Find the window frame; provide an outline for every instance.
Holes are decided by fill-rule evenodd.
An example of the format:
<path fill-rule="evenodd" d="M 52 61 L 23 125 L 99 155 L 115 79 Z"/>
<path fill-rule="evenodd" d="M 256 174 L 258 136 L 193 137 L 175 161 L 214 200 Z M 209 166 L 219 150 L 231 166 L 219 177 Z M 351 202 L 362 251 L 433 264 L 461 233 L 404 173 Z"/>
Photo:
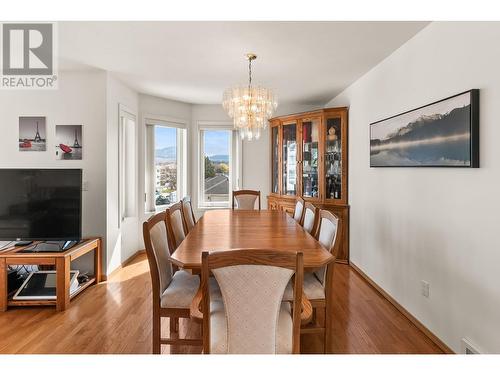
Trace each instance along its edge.
<path fill-rule="evenodd" d="M 183 120 L 156 116 L 145 116 L 145 126 L 146 130 L 145 145 L 146 154 L 145 157 L 146 162 L 145 169 L 145 212 L 156 212 L 164 210 L 176 202 L 164 205 L 156 205 L 155 198 L 156 176 L 155 149 L 155 130 L 157 127 L 176 128 L 176 148 L 177 170 L 177 201 L 181 200 L 186 194 L 187 190 L 187 143 L 188 139 L 187 126 L 187 122 Z"/>
<path fill-rule="evenodd" d="M 137 216 L 137 198 L 138 184 L 129 182 L 137 181 L 138 171 L 137 154 L 138 156 L 138 147 L 137 116 L 135 112 L 119 102 L 118 107 L 118 200 L 118 229 L 125 219 Z M 129 125 L 124 122 L 125 120 L 133 122 L 133 128 L 129 128 Z"/>
<path fill-rule="evenodd" d="M 223 122 L 199 121 L 197 130 L 198 142 L 198 162 L 197 185 L 198 190 L 197 203 L 197 208 L 201 210 L 227 208 L 231 208 L 231 202 L 232 192 L 242 186 L 242 178 L 241 174 L 242 168 L 242 141 L 238 133 L 234 128 L 232 122 Z M 228 202 L 204 202 L 204 165 L 205 161 L 204 148 L 204 131 L 220 131 L 222 130 L 231 131 L 231 146 L 229 152 L 229 181 Z"/>

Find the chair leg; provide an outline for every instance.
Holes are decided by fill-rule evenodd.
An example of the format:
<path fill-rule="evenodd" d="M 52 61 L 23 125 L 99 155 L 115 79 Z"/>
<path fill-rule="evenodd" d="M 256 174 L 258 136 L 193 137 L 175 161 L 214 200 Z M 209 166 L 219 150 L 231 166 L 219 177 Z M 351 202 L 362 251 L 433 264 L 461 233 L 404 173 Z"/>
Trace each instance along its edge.
<path fill-rule="evenodd" d="M 322 309 L 323 311 L 323 322 L 322 326 L 325 327 L 323 340 L 324 346 L 324 354 L 333 354 L 329 352 L 331 351 L 331 348 L 330 350 L 329 345 L 331 342 L 331 338 L 327 335 L 332 334 L 331 329 L 331 321 L 327 315 L 327 310 L 326 306 Z"/>
<path fill-rule="evenodd" d="M 160 354 L 161 352 L 161 317 L 157 314 L 153 314 L 153 320 L 152 341 L 152 348 L 153 354 Z"/>
<path fill-rule="evenodd" d="M 179 329 L 179 318 L 177 317 L 171 317 L 169 318 L 170 324 L 170 333 L 178 333 Z"/>
<path fill-rule="evenodd" d="M 324 327 L 325 327 L 323 335 L 323 344 L 324 354 L 328 354 L 327 345 L 327 334 L 328 330 L 326 328 L 327 313 L 326 306 L 322 309 L 323 314 L 323 318 L 321 326 Z"/>
<path fill-rule="evenodd" d="M 317 312 L 318 310 L 317 308 L 313 308 L 313 312 L 311 321 L 314 326 L 316 326 L 318 321 L 318 316 Z"/>
<path fill-rule="evenodd" d="M 180 330 L 179 317 L 172 317 L 167 315 L 169 314 L 164 314 L 165 319 L 167 316 L 169 320 L 169 327 L 168 338 L 161 338 L 161 317 L 159 313 L 157 314 L 153 313 L 153 354 L 161 354 L 161 345 L 169 345 L 174 346 L 174 348 L 171 348 L 171 354 L 175 347 L 181 345 L 192 346 L 202 346 L 203 344 L 202 339 L 193 339 L 185 337 L 181 339 L 179 331 Z"/>

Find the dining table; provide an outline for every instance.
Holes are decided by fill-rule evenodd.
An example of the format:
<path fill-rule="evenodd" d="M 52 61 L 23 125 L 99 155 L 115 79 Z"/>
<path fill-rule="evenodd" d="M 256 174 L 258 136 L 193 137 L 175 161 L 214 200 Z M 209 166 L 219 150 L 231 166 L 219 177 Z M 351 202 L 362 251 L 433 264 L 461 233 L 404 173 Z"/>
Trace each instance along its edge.
<path fill-rule="evenodd" d="M 299 251 L 303 253 L 304 272 L 309 272 L 329 264 L 334 260 L 333 255 L 288 214 L 283 211 L 275 210 L 244 210 L 216 209 L 206 211 L 191 230 L 172 255 L 172 262 L 180 268 L 190 270 L 194 273 L 201 274 L 202 256 L 203 251 L 227 251 L 237 249 L 264 249 L 278 251 Z M 326 284 L 325 291 L 326 308 L 325 325 L 325 352 L 331 352 L 332 322 L 332 315 L 331 311 L 333 294 L 330 286 Z M 327 282 L 331 282 L 331 278 L 327 278 Z"/>

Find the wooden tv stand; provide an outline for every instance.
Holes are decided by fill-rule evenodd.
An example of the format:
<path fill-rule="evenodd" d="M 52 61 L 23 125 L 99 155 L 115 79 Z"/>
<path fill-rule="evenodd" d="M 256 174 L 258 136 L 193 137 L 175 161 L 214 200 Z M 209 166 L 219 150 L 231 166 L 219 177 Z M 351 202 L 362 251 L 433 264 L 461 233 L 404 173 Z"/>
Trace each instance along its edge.
<path fill-rule="evenodd" d="M 102 280 L 101 269 L 101 238 L 83 239 L 80 243 L 65 251 L 56 253 L 46 252 L 22 253 L 21 251 L 26 248 L 32 247 L 34 244 L 23 247 L 12 247 L 0 252 L 0 312 L 6 311 L 9 306 L 32 306 L 55 305 L 57 311 L 63 311 L 68 307 L 71 299 L 75 297 L 88 287 L 98 283 Z M 56 300 L 12 300 L 8 294 L 7 278 L 8 268 L 9 265 L 34 265 L 55 266 L 56 272 Z M 94 274 L 74 292 L 70 295 L 70 267 L 72 261 L 92 251 L 94 252 Z"/>

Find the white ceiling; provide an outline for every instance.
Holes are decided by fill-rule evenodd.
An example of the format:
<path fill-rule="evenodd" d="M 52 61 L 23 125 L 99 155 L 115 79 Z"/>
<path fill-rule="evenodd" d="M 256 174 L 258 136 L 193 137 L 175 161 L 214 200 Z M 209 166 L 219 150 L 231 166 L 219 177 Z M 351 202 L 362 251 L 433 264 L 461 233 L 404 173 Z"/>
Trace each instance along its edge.
<path fill-rule="evenodd" d="M 259 55 L 253 66 L 254 83 L 275 89 L 280 103 L 324 104 L 394 51 L 428 24 L 427 22 L 60 22 L 59 27 L 59 52 L 62 70 L 73 70 L 95 68 L 107 70 L 139 92 L 187 102 L 213 104 L 221 102 L 222 92 L 226 87 L 248 82 L 247 63 L 244 59 L 245 52 L 253 52 Z"/>

